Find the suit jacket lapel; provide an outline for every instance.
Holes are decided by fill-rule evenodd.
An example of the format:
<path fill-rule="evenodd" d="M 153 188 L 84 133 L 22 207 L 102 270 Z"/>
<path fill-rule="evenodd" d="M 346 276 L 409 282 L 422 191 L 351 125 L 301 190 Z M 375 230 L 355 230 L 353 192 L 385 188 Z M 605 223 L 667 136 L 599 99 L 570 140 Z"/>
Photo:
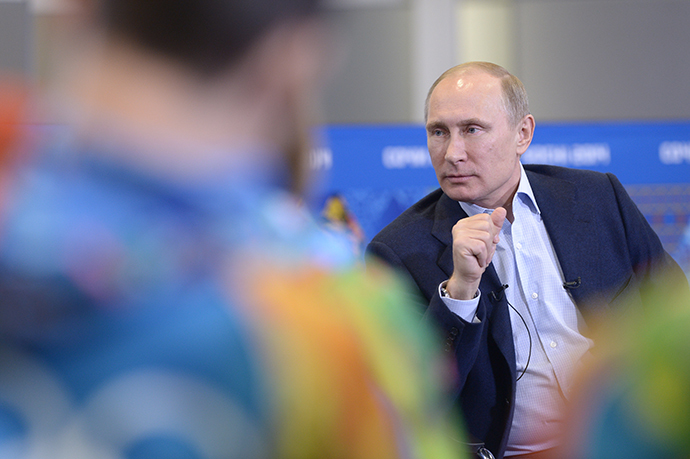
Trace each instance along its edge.
<path fill-rule="evenodd" d="M 489 264 L 481 280 L 480 289 L 484 298 L 479 307 L 487 308 L 486 315 L 489 319 L 489 332 L 504 358 L 510 370 L 511 374 L 515 374 L 515 363 L 513 337 L 507 303 L 504 295 L 498 295 L 498 302 L 491 297 L 491 293 L 499 291 L 501 284 L 493 264 Z M 468 217 L 459 204 L 443 194 L 438 203 L 431 234 L 446 246 L 441 252 L 437 262 L 440 268 L 450 277 L 453 271 L 452 242 L 452 228 L 459 219 Z"/>
<path fill-rule="evenodd" d="M 458 220 L 469 217 L 462 209 L 458 202 L 451 199 L 444 193 L 439 200 L 435 210 L 435 217 L 432 229 L 432 235 L 445 245 L 445 249 L 441 251 L 437 263 L 447 276 L 451 277 L 453 270 L 452 245 L 452 229 Z"/>
<path fill-rule="evenodd" d="M 597 229 L 592 227 L 592 217 L 593 209 L 591 203 L 581 202 L 578 198 L 578 191 L 574 183 L 544 175 L 526 171 L 544 221 L 545 226 L 557 256 L 564 278 L 564 282 L 576 282 L 578 287 L 569 290 L 579 307 L 582 302 L 596 285 L 590 277 L 596 270 L 591 267 L 596 261 L 599 250 L 596 239 L 586 236 Z"/>

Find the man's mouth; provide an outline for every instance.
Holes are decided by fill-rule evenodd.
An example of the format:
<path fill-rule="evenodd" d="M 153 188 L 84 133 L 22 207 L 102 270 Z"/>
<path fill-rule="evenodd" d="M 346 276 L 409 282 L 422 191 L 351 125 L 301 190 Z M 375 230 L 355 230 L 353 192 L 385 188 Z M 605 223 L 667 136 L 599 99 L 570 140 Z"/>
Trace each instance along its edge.
<path fill-rule="evenodd" d="M 468 180 L 473 176 L 469 174 L 465 175 L 466 174 L 447 174 L 445 178 L 452 183 L 460 183 L 464 182 Z"/>

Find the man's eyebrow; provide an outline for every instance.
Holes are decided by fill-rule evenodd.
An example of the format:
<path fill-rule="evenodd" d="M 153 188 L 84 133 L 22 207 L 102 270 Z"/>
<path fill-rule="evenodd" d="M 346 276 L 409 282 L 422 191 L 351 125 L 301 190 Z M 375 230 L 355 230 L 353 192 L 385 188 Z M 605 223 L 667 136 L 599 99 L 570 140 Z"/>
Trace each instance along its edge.
<path fill-rule="evenodd" d="M 433 130 L 440 128 L 444 128 L 446 127 L 444 123 L 437 121 L 433 122 L 430 122 L 426 124 L 426 130 L 430 131 Z"/>
<path fill-rule="evenodd" d="M 486 123 L 482 120 L 478 118 L 470 118 L 468 119 L 463 120 L 458 124 L 463 126 L 472 125 L 485 125 Z"/>
<path fill-rule="evenodd" d="M 463 119 L 456 123 L 452 123 L 453 125 L 458 126 L 464 126 L 475 125 L 484 126 L 488 124 L 479 118 L 473 117 L 474 118 Z M 426 124 L 426 129 L 431 130 L 439 128 L 446 128 L 447 124 L 443 122 L 439 121 L 431 121 Z"/>

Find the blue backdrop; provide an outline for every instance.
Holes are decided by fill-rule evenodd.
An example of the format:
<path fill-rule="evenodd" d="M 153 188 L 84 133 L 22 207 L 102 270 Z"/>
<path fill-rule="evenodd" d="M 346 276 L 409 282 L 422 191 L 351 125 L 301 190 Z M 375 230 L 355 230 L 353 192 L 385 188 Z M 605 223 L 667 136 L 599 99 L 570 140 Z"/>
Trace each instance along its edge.
<path fill-rule="evenodd" d="M 523 157 L 523 163 L 544 163 L 615 173 L 659 235 L 666 248 L 683 267 L 690 274 L 690 122 L 629 122 L 625 123 L 538 123 L 532 144 Z M 318 177 L 312 203 L 318 213 L 331 208 L 334 201 L 346 208 L 347 215 L 344 220 L 336 221 L 330 212 L 331 224 L 351 233 L 361 248 L 382 228 L 400 213 L 438 185 L 427 151 L 425 129 L 420 125 L 398 126 L 328 126 L 323 131 L 323 146 L 312 153 L 311 164 Z"/>

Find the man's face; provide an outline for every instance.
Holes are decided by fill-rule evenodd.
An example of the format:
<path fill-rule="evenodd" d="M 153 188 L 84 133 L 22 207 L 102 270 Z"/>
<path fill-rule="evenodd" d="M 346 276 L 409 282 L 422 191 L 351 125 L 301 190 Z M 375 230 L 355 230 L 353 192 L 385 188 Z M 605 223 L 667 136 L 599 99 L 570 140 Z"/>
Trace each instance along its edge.
<path fill-rule="evenodd" d="M 473 71 L 448 76 L 440 82 L 431 94 L 426 125 L 428 150 L 441 188 L 453 200 L 468 202 L 487 208 L 505 206 L 511 201 L 519 183 L 520 175 L 519 158 L 527 147 L 520 140 L 524 133 L 519 126 L 514 127 L 508 118 L 503 101 L 500 80 L 490 75 Z"/>

